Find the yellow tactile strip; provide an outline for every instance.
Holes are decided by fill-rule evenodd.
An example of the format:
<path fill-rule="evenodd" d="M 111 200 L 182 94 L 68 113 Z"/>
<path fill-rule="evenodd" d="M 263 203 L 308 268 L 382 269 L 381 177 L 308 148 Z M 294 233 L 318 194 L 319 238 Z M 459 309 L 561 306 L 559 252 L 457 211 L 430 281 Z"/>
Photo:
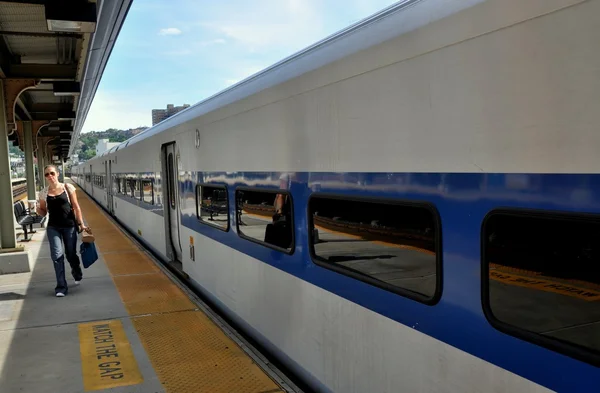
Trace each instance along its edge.
<path fill-rule="evenodd" d="M 153 363 L 156 373 L 168 377 L 161 380 L 166 390 L 176 392 L 242 392 L 247 393 L 282 392 L 276 384 L 266 375 L 259 368 L 244 352 L 219 330 L 219 334 L 215 334 L 216 327 L 203 313 L 195 311 L 186 311 L 172 314 L 163 314 L 133 318 L 133 323 L 150 358 L 160 360 Z"/>
<path fill-rule="evenodd" d="M 195 305 L 182 290 L 165 276 L 162 271 L 111 222 L 94 202 L 79 190 L 77 194 L 87 224 L 93 229 L 99 252 L 104 259 L 122 300 L 132 319 L 134 326 L 158 377 L 167 392 L 221 392 L 274 393 L 283 391 L 244 351 L 201 311 L 197 310 Z"/>
<path fill-rule="evenodd" d="M 136 274 L 156 273 L 160 271 L 157 266 L 149 260 L 147 256 L 143 253 L 138 251 L 126 251 L 128 252 L 105 253 L 103 254 L 104 260 L 112 275 L 114 276 Z"/>
<path fill-rule="evenodd" d="M 131 316 L 155 313 L 163 313 L 186 310 L 192 310 L 197 308 L 182 291 L 162 273 L 140 275 L 113 276 L 113 279 L 118 289 L 122 300 Z"/>

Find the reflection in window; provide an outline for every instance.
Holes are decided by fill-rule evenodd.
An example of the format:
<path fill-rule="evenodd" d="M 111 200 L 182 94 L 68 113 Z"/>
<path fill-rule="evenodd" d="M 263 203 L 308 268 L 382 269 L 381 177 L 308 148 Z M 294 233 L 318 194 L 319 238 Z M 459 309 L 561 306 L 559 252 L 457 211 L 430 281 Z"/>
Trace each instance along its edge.
<path fill-rule="evenodd" d="M 549 344 L 560 341 L 578 346 L 588 353 L 600 355 L 600 246 L 600 218 L 585 218 L 542 214 L 494 213 L 485 221 L 483 230 L 484 242 L 484 259 L 488 272 L 487 298 L 486 305 L 493 315 L 492 319 L 533 334 Z"/>
<path fill-rule="evenodd" d="M 137 179 L 128 179 L 129 186 L 128 191 L 129 191 L 129 195 L 135 198 L 140 199 L 141 199 L 140 191 L 140 187 L 139 183 Z"/>
<path fill-rule="evenodd" d="M 168 168 L 167 169 L 168 193 L 170 201 L 169 202 L 172 210 L 176 209 L 175 198 L 175 191 L 174 168 L 174 161 L 173 154 L 169 152 L 168 156 L 167 163 Z"/>
<path fill-rule="evenodd" d="M 153 183 L 154 193 L 154 202 L 156 206 L 161 207 L 162 207 L 163 203 L 162 188 L 160 173 L 156 173 L 154 174 L 155 178 Z"/>
<path fill-rule="evenodd" d="M 142 182 L 143 201 L 149 204 L 154 204 L 153 182 L 151 179 L 143 179 Z"/>
<path fill-rule="evenodd" d="M 317 196 L 311 198 L 309 204 L 309 214 L 312 218 L 312 248 L 317 261 L 325 267 L 390 290 L 407 290 L 412 292 L 414 297 L 433 299 L 436 293 L 437 283 L 437 237 L 438 230 L 435 217 L 431 210 L 421 206 L 402 205 L 375 201 L 360 201 Z"/>
<path fill-rule="evenodd" d="M 227 192 L 225 187 L 219 187 L 203 185 L 199 185 L 196 190 L 197 212 L 198 219 L 205 223 L 216 226 L 227 231 L 229 222 L 228 215 L 228 209 Z"/>
<path fill-rule="evenodd" d="M 292 203 L 290 194 L 282 191 L 280 193 L 267 191 L 243 190 L 238 190 L 236 193 L 236 210 L 238 231 L 242 236 L 253 239 L 263 243 L 284 249 L 291 253 L 293 245 Z"/>
<path fill-rule="evenodd" d="M 200 185 L 196 187 L 196 214 L 199 220 L 207 224 L 216 226 L 222 229 L 227 230 L 229 227 L 229 216 L 227 198 L 227 190 L 223 187 L 222 187 Z"/>

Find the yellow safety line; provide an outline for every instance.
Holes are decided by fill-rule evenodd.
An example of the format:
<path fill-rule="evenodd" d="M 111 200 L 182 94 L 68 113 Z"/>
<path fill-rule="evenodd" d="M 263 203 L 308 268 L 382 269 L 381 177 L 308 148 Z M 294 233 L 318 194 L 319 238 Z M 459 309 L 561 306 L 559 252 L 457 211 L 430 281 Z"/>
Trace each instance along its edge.
<path fill-rule="evenodd" d="M 539 277 L 529 277 L 515 274 L 511 274 L 497 270 L 490 270 L 489 275 L 490 279 L 510 285 L 525 287 L 543 291 L 556 293 L 589 301 L 596 301 L 600 300 L 600 292 L 585 288 L 544 279 Z"/>
<path fill-rule="evenodd" d="M 86 222 L 93 230 L 99 251 L 105 261 L 123 303 L 132 319 L 133 324 L 161 383 L 167 392 L 208 392 L 212 393 L 227 392 L 261 393 L 266 392 L 282 392 L 281 388 L 230 338 L 202 312 L 195 305 L 184 292 L 167 277 L 143 251 L 136 247 L 90 198 L 82 192 L 77 192 Z"/>

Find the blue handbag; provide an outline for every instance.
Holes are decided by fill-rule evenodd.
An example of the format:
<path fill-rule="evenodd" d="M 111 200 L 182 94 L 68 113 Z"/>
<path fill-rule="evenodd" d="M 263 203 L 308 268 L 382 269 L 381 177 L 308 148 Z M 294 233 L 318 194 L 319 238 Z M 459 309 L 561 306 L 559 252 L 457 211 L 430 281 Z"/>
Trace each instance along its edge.
<path fill-rule="evenodd" d="M 98 254 L 94 243 L 92 242 L 88 243 L 82 242 L 80 246 L 80 253 L 83 266 L 87 268 L 93 264 L 98 258 Z"/>

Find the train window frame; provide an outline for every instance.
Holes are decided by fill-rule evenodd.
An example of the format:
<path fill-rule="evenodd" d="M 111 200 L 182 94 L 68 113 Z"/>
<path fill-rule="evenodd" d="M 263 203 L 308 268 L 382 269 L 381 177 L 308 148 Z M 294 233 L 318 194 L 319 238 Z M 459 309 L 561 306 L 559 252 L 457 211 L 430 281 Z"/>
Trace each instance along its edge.
<path fill-rule="evenodd" d="M 276 188 L 269 188 L 251 187 L 241 186 L 234 189 L 234 205 L 236 229 L 237 234 L 241 238 L 260 245 L 280 252 L 287 255 L 293 255 L 296 247 L 296 237 L 294 200 L 290 191 L 288 190 Z M 286 194 L 289 198 L 290 202 L 291 216 L 292 239 L 290 249 L 289 251 L 285 249 L 243 234 L 239 228 L 239 222 L 237 214 L 238 204 L 238 191 L 244 191 L 259 192 L 277 194 Z"/>
<path fill-rule="evenodd" d="M 490 290 L 489 265 L 486 261 L 486 225 L 492 217 L 498 215 L 524 217 L 540 217 L 544 219 L 557 219 L 582 222 L 600 221 L 600 215 L 586 212 L 545 210 L 513 207 L 499 207 L 491 210 L 484 216 L 480 229 L 480 269 L 481 273 L 480 282 L 481 291 L 480 297 L 483 313 L 489 324 L 494 328 L 502 333 L 566 356 L 600 367 L 600 352 L 596 353 L 579 345 L 541 335 L 503 321 L 497 318 L 493 313 L 490 304 Z"/>
<path fill-rule="evenodd" d="M 443 288 L 443 255 L 442 228 L 441 217 L 438 210 L 434 204 L 430 202 L 421 200 L 410 200 L 397 198 L 356 195 L 346 195 L 337 193 L 315 192 L 308 196 L 306 207 L 308 242 L 308 246 L 309 254 L 313 263 L 318 266 L 373 286 L 393 293 L 408 299 L 430 306 L 438 304 L 442 296 Z M 358 202 L 377 203 L 391 205 L 410 207 L 423 208 L 430 212 L 433 218 L 435 225 L 435 240 L 436 254 L 435 258 L 436 284 L 435 291 L 431 297 L 423 294 L 389 284 L 371 277 L 365 274 L 353 271 L 332 263 L 327 262 L 315 254 L 313 230 L 314 228 L 313 216 L 310 211 L 311 201 L 315 198 L 324 198 Z"/>
<path fill-rule="evenodd" d="M 195 189 L 196 215 L 197 220 L 201 223 L 224 232 L 229 232 L 231 227 L 230 208 L 229 193 L 226 185 L 222 184 L 208 183 L 197 183 Z M 209 187 L 221 189 L 225 190 L 225 192 L 227 203 L 227 227 L 225 228 L 201 219 L 199 213 L 199 197 L 198 192 L 201 187 Z M 237 209 L 237 202 L 236 207 Z"/>

